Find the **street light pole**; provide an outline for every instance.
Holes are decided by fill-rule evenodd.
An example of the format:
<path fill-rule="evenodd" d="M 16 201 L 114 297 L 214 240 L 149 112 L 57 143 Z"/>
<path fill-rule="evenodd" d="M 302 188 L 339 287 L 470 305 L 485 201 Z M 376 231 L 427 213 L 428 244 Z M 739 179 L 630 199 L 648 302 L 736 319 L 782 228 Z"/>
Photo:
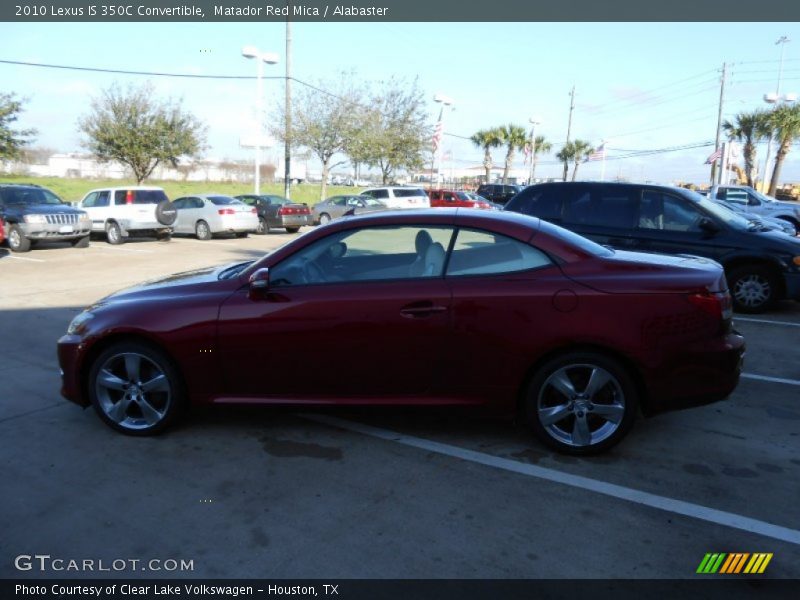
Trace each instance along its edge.
<path fill-rule="evenodd" d="M 532 117 L 528 119 L 531 124 L 530 143 L 531 150 L 531 154 L 530 161 L 531 159 L 529 178 L 529 185 L 533 185 L 534 181 L 533 182 L 534 172 L 536 151 L 536 147 L 535 128 L 540 123 L 537 117 Z"/>
<path fill-rule="evenodd" d="M 260 174 L 261 150 L 263 134 L 263 63 L 272 64 L 276 64 L 278 60 L 277 54 L 273 53 L 264 53 L 254 46 L 245 46 L 242 50 L 242 55 L 247 58 L 254 58 L 257 62 L 257 82 L 256 115 L 257 129 L 255 139 L 255 156 L 254 191 L 255 195 L 260 195 Z"/>
<path fill-rule="evenodd" d="M 768 94 L 763 95 L 766 103 L 779 105 L 781 98 L 780 93 L 785 45 L 791 40 L 785 35 L 776 40 L 775 45 L 781 45 L 781 52 L 776 93 L 774 95 Z M 764 189 L 764 185 L 767 181 L 772 139 L 772 132 L 770 132 L 767 143 L 763 172 L 762 183 L 762 189 Z"/>

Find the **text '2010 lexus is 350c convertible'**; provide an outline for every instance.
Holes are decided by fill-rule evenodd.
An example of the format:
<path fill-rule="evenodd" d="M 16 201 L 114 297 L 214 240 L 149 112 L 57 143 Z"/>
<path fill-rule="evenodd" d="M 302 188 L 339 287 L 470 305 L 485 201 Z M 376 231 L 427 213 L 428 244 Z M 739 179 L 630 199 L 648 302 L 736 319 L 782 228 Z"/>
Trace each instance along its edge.
<path fill-rule="evenodd" d="M 532 216 L 468 209 L 387 212 L 343 219 L 311 231 L 259 260 L 175 275 L 112 294 L 77 315 L 57 345 L 66 398 L 82 406 L 93 405 L 103 422 L 126 434 L 149 434 L 161 431 L 192 405 L 215 404 L 466 406 L 488 415 L 519 416 L 540 441 L 561 452 L 590 455 L 610 448 L 628 432 L 638 412 L 646 415 L 723 400 L 737 387 L 745 342 L 732 328 L 731 300 L 721 266 L 710 260 L 686 256 L 672 257 L 611 250 Z"/>

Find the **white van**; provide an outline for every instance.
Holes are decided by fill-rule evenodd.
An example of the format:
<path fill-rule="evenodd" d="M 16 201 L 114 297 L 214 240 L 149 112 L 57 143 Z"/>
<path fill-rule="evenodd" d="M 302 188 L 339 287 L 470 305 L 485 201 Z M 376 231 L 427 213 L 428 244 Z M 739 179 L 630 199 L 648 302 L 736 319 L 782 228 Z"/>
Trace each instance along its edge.
<path fill-rule="evenodd" d="M 378 187 L 376 188 L 370 188 L 361 192 L 361 195 L 367 196 L 383 202 L 389 209 L 422 208 L 430 208 L 430 201 L 428 196 L 423 189 L 414 187 Z"/>

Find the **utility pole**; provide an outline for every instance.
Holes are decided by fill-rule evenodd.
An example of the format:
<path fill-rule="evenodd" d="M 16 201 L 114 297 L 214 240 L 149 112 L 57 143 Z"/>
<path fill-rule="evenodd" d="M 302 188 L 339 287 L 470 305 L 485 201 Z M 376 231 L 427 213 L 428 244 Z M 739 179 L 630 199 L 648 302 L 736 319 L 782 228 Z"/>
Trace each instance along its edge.
<path fill-rule="evenodd" d="M 286 26 L 286 65 L 285 88 L 285 130 L 284 134 L 285 140 L 285 154 L 284 195 L 287 199 L 291 197 L 291 126 L 292 122 L 291 113 L 291 23 L 287 17 Z"/>
<path fill-rule="evenodd" d="M 726 78 L 726 63 L 723 63 L 721 81 L 719 101 L 718 112 L 718 117 L 714 150 L 715 152 L 719 149 L 720 145 L 722 124 L 722 120 L 724 97 Z M 715 183 L 716 179 L 717 160 L 713 160 L 711 165 L 710 176 L 710 182 L 712 186 Z M 721 163 L 721 158 L 719 160 Z"/>
<path fill-rule="evenodd" d="M 570 94 L 570 105 L 567 134 L 566 143 L 567 145 L 570 141 L 571 129 L 572 118 L 574 107 L 575 86 L 573 84 Z M 566 161 L 564 164 L 563 177 L 563 181 L 567 181 L 568 169 L 568 164 Z"/>

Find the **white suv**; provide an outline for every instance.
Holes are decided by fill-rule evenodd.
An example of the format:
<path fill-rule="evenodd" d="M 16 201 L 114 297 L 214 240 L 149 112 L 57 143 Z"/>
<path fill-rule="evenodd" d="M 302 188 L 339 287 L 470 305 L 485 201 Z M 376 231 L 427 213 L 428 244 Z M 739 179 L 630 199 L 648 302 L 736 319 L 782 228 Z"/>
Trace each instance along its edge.
<path fill-rule="evenodd" d="M 390 208 L 430 208 L 430 199 L 423 189 L 412 187 L 378 187 L 368 189 L 361 192 L 361 195 L 367 196 L 379 200 Z"/>
<path fill-rule="evenodd" d="M 163 189 L 156 187 L 132 186 L 128 187 L 103 188 L 90 191 L 77 206 L 87 212 L 92 221 L 92 232 L 105 234 L 109 244 L 122 244 L 128 236 L 135 235 L 154 235 L 160 240 L 168 240 L 172 232 L 172 227 L 177 217 L 177 211 L 166 195 Z"/>

